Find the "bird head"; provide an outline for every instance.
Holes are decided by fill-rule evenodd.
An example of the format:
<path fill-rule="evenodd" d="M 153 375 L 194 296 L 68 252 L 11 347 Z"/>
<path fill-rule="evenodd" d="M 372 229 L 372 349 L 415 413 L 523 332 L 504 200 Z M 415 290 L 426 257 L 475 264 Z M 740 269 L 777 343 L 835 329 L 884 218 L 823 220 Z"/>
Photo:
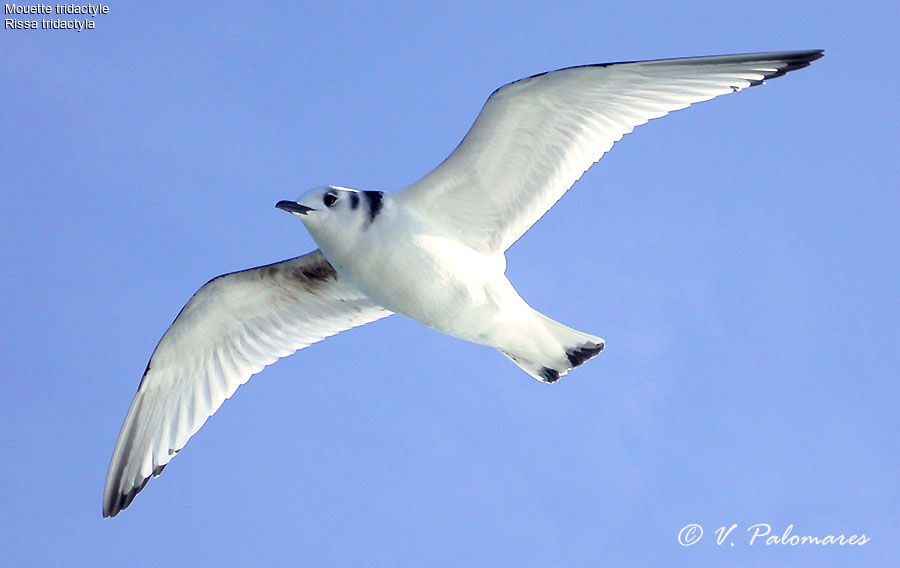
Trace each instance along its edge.
<path fill-rule="evenodd" d="M 334 186 L 325 186 L 313 189 L 305 193 L 296 201 L 278 201 L 276 207 L 294 215 L 301 220 L 316 242 L 323 250 L 350 247 L 381 211 L 382 192 L 362 191 Z"/>

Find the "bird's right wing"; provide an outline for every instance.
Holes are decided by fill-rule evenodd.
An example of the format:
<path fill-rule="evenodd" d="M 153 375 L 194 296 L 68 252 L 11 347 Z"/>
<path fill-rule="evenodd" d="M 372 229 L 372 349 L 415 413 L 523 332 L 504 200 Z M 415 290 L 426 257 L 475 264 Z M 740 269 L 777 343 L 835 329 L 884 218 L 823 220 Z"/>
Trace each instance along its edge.
<path fill-rule="evenodd" d="M 170 460 L 233 393 L 253 375 L 278 359 L 339 332 L 386 317 L 393 313 L 374 304 L 339 276 L 319 250 L 294 259 L 217 277 L 203 286 L 184 307 L 161 339 L 150 360 L 120 434 L 109 468 L 103 499 L 103 516 L 110 517 L 127 507 L 152 475 L 158 475 Z"/>
<path fill-rule="evenodd" d="M 396 199 L 453 238 L 486 253 L 502 253 L 527 231 L 575 182 L 619 140 L 639 125 L 690 105 L 751 87 L 801 68 L 822 56 L 822 51 L 808 51 L 734 55 L 592 65 L 564 69 L 519 80 L 496 90 L 488 99 L 475 122 L 458 147 L 441 165 L 415 184 L 396 194 Z"/>

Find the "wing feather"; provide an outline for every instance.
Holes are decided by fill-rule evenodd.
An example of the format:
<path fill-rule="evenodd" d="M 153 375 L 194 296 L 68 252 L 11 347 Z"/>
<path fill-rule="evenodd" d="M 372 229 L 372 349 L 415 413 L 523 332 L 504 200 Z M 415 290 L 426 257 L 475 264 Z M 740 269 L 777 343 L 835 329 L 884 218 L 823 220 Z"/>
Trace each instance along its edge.
<path fill-rule="evenodd" d="M 434 228 L 487 253 L 504 252 L 549 209 L 597 161 L 619 140 L 639 125 L 694 104 L 747 88 L 806 66 L 823 55 L 822 50 L 705 57 L 595 65 L 569 68 L 534 76 L 503 86 L 490 96 L 469 132 L 450 156 L 432 172 L 396 196 L 424 218 L 433 220 Z"/>
<path fill-rule="evenodd" d="M 233 393 L 253 375 L 278 359 L 341 331 L 389 316 L 391 312 L 370 302 L 365 296 L 339 277 L 319 250 L 295 259 L 217 277 L 206 284 L 192 297 L 163 336 L 151 357 L 120 434 L 110 465 L 103 497 L 103 515 L 109 518 L 126 508 L 152 475 L 158 475 L 171 459 Z"/>

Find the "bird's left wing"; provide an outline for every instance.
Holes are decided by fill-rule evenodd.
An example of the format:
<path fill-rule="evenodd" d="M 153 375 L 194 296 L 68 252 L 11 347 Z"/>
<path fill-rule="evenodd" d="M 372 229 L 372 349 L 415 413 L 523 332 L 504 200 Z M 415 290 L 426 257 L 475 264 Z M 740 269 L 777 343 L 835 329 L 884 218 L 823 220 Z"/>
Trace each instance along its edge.
<path fill-rule="evenodd" d="M 339 276 L 319 250 L 294 259 L 217 277 L 203 286 L 184 307 L 161 339 L 150 360 L 122 429 L 109 467 L 103 499 L 103 516 L 110 517 L 127 507 L 152 475 L 158 475 L 170 460 L 233 393 L 253 375 L 278 359 L 334 334 L 389 316 L 391 312 L 373 303 Z"/>
<path fill-rule="evenodd" d="M 520 80 L 496 90 L 488 99 L 472 127 L 457 148 L 441 165 L 415 184 L 396 194 L 396 198 L 434 225 L 435 229 L 486 253 L 504 252 L 526 231 L 617 141 L 637 126 L 689 105 L 756 85 L 807 65 L 823 55 L 823 51 L 805 51 L 702 57 L 596 65 L 569 68 Z"/>

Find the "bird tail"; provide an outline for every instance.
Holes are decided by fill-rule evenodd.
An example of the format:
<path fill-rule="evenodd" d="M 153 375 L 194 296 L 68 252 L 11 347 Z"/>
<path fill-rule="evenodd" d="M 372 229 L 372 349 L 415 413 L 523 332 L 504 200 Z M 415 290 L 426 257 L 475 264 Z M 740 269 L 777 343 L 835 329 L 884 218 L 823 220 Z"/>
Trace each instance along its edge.
<path fill-rule="evenodd" d="M 536 333 L 519 349 L 497 349 L 504 355 L 531 376 L 542 382 L 553 383 L 573 369 L 600 353 L 604 349 L 605 341 L 601 338 L 578 331 L 561 324 L 535 311 L 540 320 L 540 331 Z"/>

